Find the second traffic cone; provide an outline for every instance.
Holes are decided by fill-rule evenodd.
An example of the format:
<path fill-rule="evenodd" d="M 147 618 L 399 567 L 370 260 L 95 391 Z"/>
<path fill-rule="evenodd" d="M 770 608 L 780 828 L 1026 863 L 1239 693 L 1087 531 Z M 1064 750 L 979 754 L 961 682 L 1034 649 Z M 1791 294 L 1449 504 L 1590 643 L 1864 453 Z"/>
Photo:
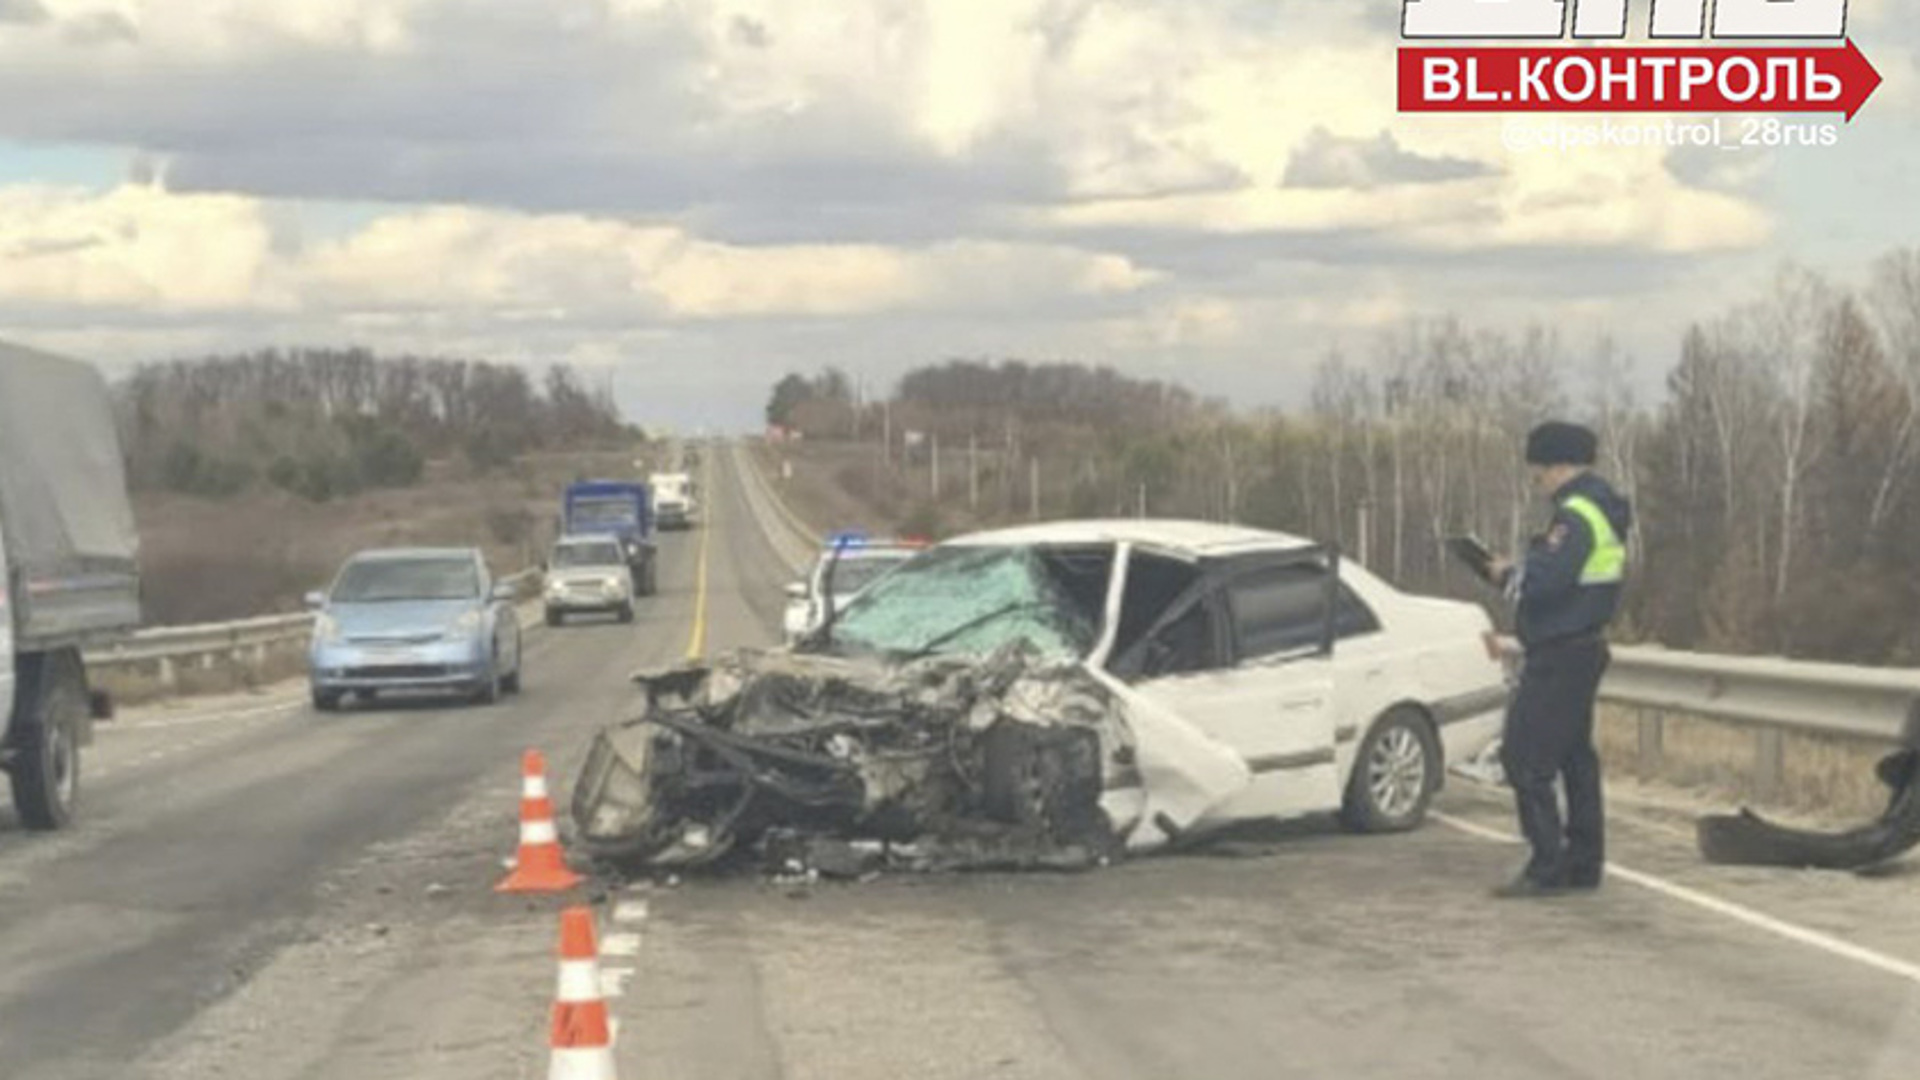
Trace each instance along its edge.
<path fill-rule="evenodd" d="M 495 891 L 507 893 L 558 892 L 568 890 L 579 884 L 584 878 L 568 869 L 560 843 L 547 787 L 544 756 L 538 750 L 528 750 L 523 757 L 520 837 L 515 868 L 497 887 Z"/>
<path fill-rule="evenodd" d="M 551 1052 L 549 1080 L 617 1080 L 611 1042 L 611 1025 L 599 981 L 598 951 L 591 909 L 577 906 L 562 912 L 558 984 L 552 1017 Z"/>

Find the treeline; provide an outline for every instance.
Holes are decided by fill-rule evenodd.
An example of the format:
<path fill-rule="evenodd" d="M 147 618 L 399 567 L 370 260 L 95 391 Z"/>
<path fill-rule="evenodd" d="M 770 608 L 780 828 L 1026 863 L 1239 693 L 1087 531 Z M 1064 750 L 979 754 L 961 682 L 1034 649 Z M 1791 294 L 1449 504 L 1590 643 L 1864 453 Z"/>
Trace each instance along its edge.
<path fill-rule="evenodd" d="M 950 364 L 913 373 L 885 403 L 843 400 L 824 426 L 797 425 L 810 440 L 852 438 L 872 446 L 841 469 L 841 481 L 868 499 L 897 506 L 921 528 L 957 529 L 1029 516 L 1146 514 L 1239 521 L 1328 539 L 1407 588 L 1486 598 L 1443 553 L 1442 536 L 1468 530 L 1515 548 L 1541 523 L 1542 507 L 1529 495 L 1518 449 L 1528 427 L 1545 416 L 1572 415 L 1602 433 L 1602 469 L 1637 502 L 1636 566 L 1621 632 L 1680 648 L 1768 652 L 1862 663 L 1920 663 L 1920 544 L 1920 470 L 1920 250 L 1883 258 L 1859 289 L 1790 268 L 1754 302 L 1688 329 L 1656 393 L 1611 342 L 1566 343 L 1547 327 L 1506 334 L 1451 320 L 1412 323 L 1316 365 L 1309 405 L 1292 413 L 1237 414 L 1179 391 L 1091 369 L 1036 385 L 1031 365 Z M 943 440 L 941 467 L 900 447 L 902 412 Z M 878 445 L 886 413 L 893 413 L 893 446 Z M 1081 399 L 1111 379 L 1102 397 Z"/>
<path fill-rule="evenodd" d="M 1045 441 L 1092 435 L 1109 430 L 1182 425 L 1218 406 L 1207 406 L 1186 389 L 1166 382 L 1134 380 L 1110 368 L 1067 363 L 990 362 L 974 360 L 955 360 L 907 373 L 889 399 L 864 401 L 856 384 L 841 370 L 830 368 L 812 377 L 791 373 L 776 385 L 766 411 L 769 424 L 830 437 L 855 437 L 875 425 L 956 440 L 987 438 L 1019 445 L 1029 433 Z"/>
<path fill-rule="evenodd" d="M 131 484 L 136 488 L 224 498 L 266 484 L 319 502 L 370 488 L 409 486 L 420 479 L 430 458 L 462 458 L 475 470 L 496 468 L 531 450 L 584 448 L 615 443 L 639 434 L 625 426 L 608 388 L 591 386 L 567 365 L 553 365 L 538 379 L 522 367 L 474 360 L 411 357 L 381 358 L 368 351 L 315 349 L 159 362 L 143 365 L 117 386 Z"/>

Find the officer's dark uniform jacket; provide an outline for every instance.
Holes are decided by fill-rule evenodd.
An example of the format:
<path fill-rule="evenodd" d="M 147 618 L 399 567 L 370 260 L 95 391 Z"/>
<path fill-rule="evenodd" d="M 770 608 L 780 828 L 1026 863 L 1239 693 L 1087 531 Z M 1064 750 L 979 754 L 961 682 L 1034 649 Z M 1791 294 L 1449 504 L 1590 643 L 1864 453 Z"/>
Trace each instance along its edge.
<path fill-rule="evenodd" d="M 1521 643 L 1529 648 L 1598 636 L 1617 610 L 1625 566 L 1624 541 L 1632 521 L 1630 504 L 1599 475 L 1583 472 L 1554 493 L 1555 512 L 1546 533 L 1532 541 L 1520 578 L 1516 630 Z"/>

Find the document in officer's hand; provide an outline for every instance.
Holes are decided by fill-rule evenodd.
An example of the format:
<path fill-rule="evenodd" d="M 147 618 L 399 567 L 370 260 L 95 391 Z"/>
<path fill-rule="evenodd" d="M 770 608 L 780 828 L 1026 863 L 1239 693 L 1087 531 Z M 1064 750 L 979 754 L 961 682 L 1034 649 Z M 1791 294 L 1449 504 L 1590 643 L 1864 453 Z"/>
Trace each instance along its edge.
<path fill-rule="evenodd" d="M 1496 584 L 1493 573 L 1493 553 L 1478 537 L 1470 535 L 1459 535 L 1446 538 L 1445 544 L 1451 554 L 1484 581 L 1490 584 Z"/>

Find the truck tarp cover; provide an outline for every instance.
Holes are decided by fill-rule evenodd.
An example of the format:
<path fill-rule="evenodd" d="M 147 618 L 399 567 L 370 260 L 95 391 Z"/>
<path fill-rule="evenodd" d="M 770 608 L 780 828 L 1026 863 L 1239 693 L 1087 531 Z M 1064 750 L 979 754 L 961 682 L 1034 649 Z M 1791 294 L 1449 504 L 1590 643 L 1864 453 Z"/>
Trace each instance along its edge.
<path fill-rule="evenodd" d="M 125 494 L 124 469 L 110 396 L 103 377 L 90 365 L 0 342 L 0 522 L 4 522 L 8 556 L 30 578 L 59 578 L 95 571 L 129 572 L 138 557 L 138 539 L 132 512 Z"/>

